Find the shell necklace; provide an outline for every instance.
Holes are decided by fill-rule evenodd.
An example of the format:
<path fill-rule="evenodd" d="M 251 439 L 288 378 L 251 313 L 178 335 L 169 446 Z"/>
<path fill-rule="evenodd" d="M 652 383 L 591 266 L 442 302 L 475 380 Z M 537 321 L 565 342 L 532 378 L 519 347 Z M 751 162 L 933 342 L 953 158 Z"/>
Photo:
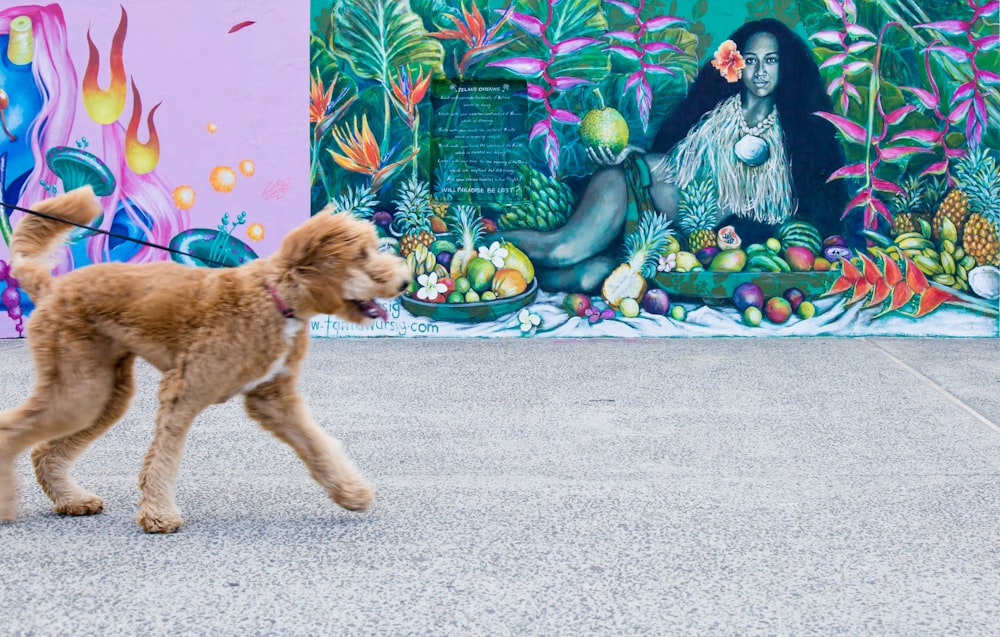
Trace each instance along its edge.
<path fill-rule="evenodd" d="M 743 135 L 733 148 L 737 158 L 747 165 L 753 167 L 761 165 L 766 162 L 770 154 L 768 143 L 760 135 L 772 127 L 777 120 L 777 109 L 773 107 L 769 114 L 753 128 L 749 127 L 745 119 L 742 107 L 742 97 L 741 94 L 736 107 L 739 127 Z"/>

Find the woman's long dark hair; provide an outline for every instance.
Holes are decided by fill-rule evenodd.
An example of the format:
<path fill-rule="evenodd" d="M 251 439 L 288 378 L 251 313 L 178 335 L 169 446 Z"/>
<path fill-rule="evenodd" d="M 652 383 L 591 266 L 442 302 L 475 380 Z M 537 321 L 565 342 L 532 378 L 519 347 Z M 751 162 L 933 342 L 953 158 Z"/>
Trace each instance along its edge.
<path fill-rule="evenodd" d="M 800 37 L 779 21 L 768 18 L 744 24 L 730 36 L 741 52 L 746 50 L 747 41 L 755 34 L 765 32 L 775 36 L 779 49 L 779 81 L 774 93 L 791 168 L 794 196 L 800 201 L 796 217 L 814 223 L 826 236 L 842 231 L 840 220 L 847 202 L 846 184 L 841 180 L 827 183 L 828 176 L 845 164 L 843 149 L 832 124 L 813 114 L 818 111 L 832 111 L 832 105 L 823 79 L 809 49 Z M 702 66 L 686 97 L 663 122 L 652 147 L 661 152 L 669 152 L 705 114 L 726 98 L 738 94 L 743 88 L 742 82 L 729 83 L 708 61 Z"/>

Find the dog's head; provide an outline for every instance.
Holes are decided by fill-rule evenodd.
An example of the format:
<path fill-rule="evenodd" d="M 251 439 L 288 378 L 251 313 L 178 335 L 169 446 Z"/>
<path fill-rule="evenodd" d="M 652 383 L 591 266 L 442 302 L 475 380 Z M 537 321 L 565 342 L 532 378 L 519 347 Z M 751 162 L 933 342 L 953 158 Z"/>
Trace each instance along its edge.
<path fill-rule="evenodd" d="M 377 235 L 373 224 L 343 213 L 335 214 L 328 208 L 320 212 L 285 237 L 275 257 L 289 279 L 298 288 L 297 311 L 336 315 L 347 320 L 360 323 L 379 317 L 386 319 L 385 311 L 375 302 L 375 298 L 391 298 L 400 294 L 409 284 L 412 278 L 405 261 L 397 256 L 379 251 Z"/>

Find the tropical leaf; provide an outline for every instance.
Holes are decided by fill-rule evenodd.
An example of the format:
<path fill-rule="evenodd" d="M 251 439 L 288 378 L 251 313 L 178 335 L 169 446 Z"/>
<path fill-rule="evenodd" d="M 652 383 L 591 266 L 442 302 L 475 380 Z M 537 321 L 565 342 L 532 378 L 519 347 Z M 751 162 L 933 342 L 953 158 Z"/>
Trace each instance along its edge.
<path fill-rule="evenodd" d="M 443 49 L 439 42 L 428 36 L 420 17 L 411 11 L 407 1 L 393 0 L 338 0 L 335 5 L 334 20 L 336 27 L 334 34 L 334 52 L 346 62 L 357 76 L 374 80 L 387 85 L 390 70 L 394 71 L 401 65 L 421 65 L 442 73 Z"/>

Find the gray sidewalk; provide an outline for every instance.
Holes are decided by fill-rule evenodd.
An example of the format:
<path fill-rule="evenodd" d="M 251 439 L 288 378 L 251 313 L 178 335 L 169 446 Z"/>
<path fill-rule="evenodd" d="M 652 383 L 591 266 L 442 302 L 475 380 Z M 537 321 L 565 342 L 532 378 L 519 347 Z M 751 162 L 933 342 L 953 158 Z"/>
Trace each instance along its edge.
<path fill-rule="evenodd" d="M 189 435 L 177 495 L 187 525 L 176 536 L 145 536 L 135 522 L 138 472 L 152 433 L 157 372 L 141 365 L 139 393 L 128 416 L 77 463 L 76 478 L 105 499 L 106 513 L 89 519 L 56 518 L 21 458 L 21 520 L 0 527 L 0 635 L 1000 635 L 1000 339 L 811 339 L 518 340 L 315 340 L 301 385 L 317 421 L 340 438 L 378 492 L 374 510 L 354 515 L 330 503 L 291 451 L 256 428 L 235 400 L 204 413 Z M 14 407 L 31 391 L 30 359 L 23 341 L 0 341 L 1 408 Z"/>

